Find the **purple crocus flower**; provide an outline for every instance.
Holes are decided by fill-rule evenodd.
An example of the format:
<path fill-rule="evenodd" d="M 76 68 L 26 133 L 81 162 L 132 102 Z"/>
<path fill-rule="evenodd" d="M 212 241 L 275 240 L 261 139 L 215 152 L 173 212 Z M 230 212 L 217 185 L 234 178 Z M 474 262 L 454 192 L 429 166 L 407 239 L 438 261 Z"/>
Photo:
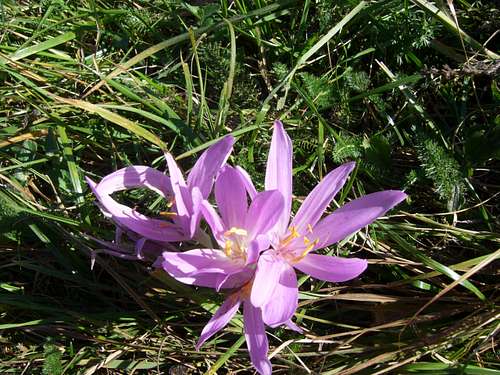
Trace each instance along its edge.
<path fill-rule="evenodd" d="M 265 184 L 265 189 L 276 189 L 281 192 L 285 200 L 284 208 L 273 230 L 272 248 L 260 255 L 251 292 L 250 301 L 257 308 L 261 308 L 264 323 L 273 327 L 289 322 L 297 307 L 298 301 L 297 279 L 294 268 L 318 279 L 333 282 L 342 282 L 355 278 L 367 268 L 366 260 L 354 258 L 344 258 L 314 254 L 313 252 L 342 240 L 375 220 L 407 197 L 402 191 L 390 190 L 369 194 L 348 203 L 322 219 L 325 210 L 346 181 L 355 164 L 349 163 L 342 165 L 326 175 L 307 197 L 290 223 L 292 195 L 292 147 L 291 142 L 280 121 L 275 121 L 274 130 L 267 165 Z"/>
<path fill-rule="evenodd" d="M 253 275 L 260 252 L 269 249 L 270 241 L 267 233 L 273 228 L 283 209 L 283 198 L 279 190 L 270 190 L 255 194 L 249 206 L 248 203 L 245 179 L 238 169 L 226 165 L 221 171 L 215 183 L 215 198 L 221 215 L 197 192 L 193 197 L 196 205 L 207 222 L 220 249 L 207 248 L 190 250 L 183 252 L 163 252 L 162 257 L 156 264 L 160 266 L 173 277 L 182 282 L 188 284 L 209 287 L 217 289 L 238 287 L 248 282 Z"/>
<path fill-rule="evenodd" d="M 99 202 L 104 213 L 115 221 L 119 226 L 132 231 L 147 239 L 162 242 L 177 242 L 190 239 L 196 236 L 199 241 L 206 241 L 198 230 L 200 215 L 199 207 L 195 204 L 193 196 L 200 196 L 204 199 L 208 198 L 213 186 L 214 180 L 220 169 L 225 163 L 232 149 L 234 138 L 230 136 L 226 136 L 206 150 L 199 158 L 190 172 L 186 182 L 172 155 L 167 152 L 166 157 L 170 177 L 154 169 L 144 166 L 130 166 L 119 170 L 104 177 L 98 185 L 89 178 L 85 178 Z M 134 188 L 146 188 L 152 190 L 170 202 L 172 211 L 163 213 L 167 220 L 161 220 L 148 217 L 131 208 L 116 202 L 110 195 L 116 192 Z"/>
<path fill-rule="evenodd" d="M 274 226 L 283 211 L 284 205 L 282 194 L 277 190 L 268 190 L 257 194 L 248 176 L 243 170 L 225 165 L 221 171 L 215 183 L 215 196 L 220 216 L 210 204 L 199 195 L 195 194 L 195 199 L 215 238 L 221 249 L 196 249 L 183 252 L 165 252 L 156 264 L 161 267 L 173 277 L 180 281 L 188 284 L 209 287 L 217 289 L 228 288 L 233 290 L 203 330 L 196 346 L 197 350 L 208 339 L 226 326 L 243 302 L 244 328 L 246 341 L 252 363 L 261 374 L 271 374 L 271 364 L 267 358 L 268 344 L 261 309 L 252 305 L 249 299 L 256 263 L 260 253 L 270 247 L 268 233 Z M 249 206 L 247 193 L 252 200 Z"/>

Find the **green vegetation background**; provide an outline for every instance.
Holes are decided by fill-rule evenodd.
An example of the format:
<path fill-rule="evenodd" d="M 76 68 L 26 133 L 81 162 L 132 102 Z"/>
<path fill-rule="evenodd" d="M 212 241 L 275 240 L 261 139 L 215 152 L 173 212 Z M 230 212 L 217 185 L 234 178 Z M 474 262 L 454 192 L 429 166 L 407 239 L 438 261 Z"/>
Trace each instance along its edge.
<path fill-rule="evenodd" d="M 390 188 L 405 189 L 410 198 L 384 219 L 328 250 L 332 254 L 360 256 L 370 260 L 369 270 L 357 280 L 339 286 L 301 277 L 301 303 L 295 318 L 306 334 L 302 336 L 283 329 L 269 330 L 275 373 L 370 374 L 397 373 L 460 374 L 500 374 L 495 336 L 498 332 L 499 187 L 500 173 L 499 57 L 493 46 L 499 45 L 500 11 L 492 1 L 397 0 L 237 1 L 231 2 L 155 0 L 21 1 L 1 0 L 0 9 L 0 374 L 193 374 L 251 370 L 238 319 L 197 353 L 193 348 L 198 335 L 222 297 L 210 291 L 181 285 L 152 271 L 148 265 L 98 254 L 92 271 L 89 255 L 100 246 L 92 238 L 113 239 L 113 225 L 101 214 L 82 176 L 87 175 L 96 180 L 119 168 L 136 163 L 166 170 L 162 150 L 171 150 L 186 171 L 211 141 L 230 133 L 239 138 L 230 162 L 244 166 L 261 187 L 273 119 L 281 118 L 294 142 L 294 191 L 298 202 L 327 172 L 344 161 L 355 160 L 358 167 L 332 207 L 366 193 Z M 153 216 L 166 204 L 138 189 L 120 197 Z"/>

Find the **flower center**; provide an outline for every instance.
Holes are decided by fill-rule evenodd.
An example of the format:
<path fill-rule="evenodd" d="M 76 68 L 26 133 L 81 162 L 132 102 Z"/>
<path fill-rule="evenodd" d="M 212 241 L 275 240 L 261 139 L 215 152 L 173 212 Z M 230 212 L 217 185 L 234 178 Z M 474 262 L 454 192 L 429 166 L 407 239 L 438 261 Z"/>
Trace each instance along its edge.
<path fill-rule="evenodd" d="M 319 242 L 319 238 L 312 240 L 305 235 L 303 236 L 297 231 L 296 227 L 292 226 L 289 229 L 289 234 L 285 238 L 280 241 L 279 248 L 281 253 L 283 257 L 293 264 L 300 262 L 306 255 L 314 249 Z M 295 239 L 302 237 L 303 243 L 305 247 L 303 250 L 299 244 L 294 244 L 293 248 L 288 247 Z M 313 233 L 313 229 L 311 224 L 307 224 L 307 230 L 308 234 Z M 299 255 L 295 250 L 300 250 L 298 249 L 302 250 Z"/>
<path fill-rule="evenodd" d="M 245 229 L 233 227 L 227 231 L 223 234 L 225 241 L 224 247 L 224 251 L 227 257 L 234 259 L 241 259 L 246 262 L 247 239 L 248 233 Z"/>

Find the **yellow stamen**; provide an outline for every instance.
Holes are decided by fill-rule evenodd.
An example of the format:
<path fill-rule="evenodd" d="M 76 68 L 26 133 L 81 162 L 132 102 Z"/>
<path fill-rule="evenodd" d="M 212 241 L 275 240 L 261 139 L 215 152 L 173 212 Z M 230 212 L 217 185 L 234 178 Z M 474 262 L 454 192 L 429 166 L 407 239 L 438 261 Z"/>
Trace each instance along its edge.
<path fill-rule="evenodd" d="M 306 236 L 304 236 L 303 239 L 304 244 L 307 245 L 311 242 L 309 238 Z"/>
<path fill-rule="evenodd" d="M 234 227 L 232 227 L 232 228 L 224 233 L 224 237 L 228 237 L 234 234 L 242 236 L 247 236 L 248 234 L 248 233 L 245 229 Z"/>
<path fill-rule="evenodd" d="M 308 245 L 306 249 L 304 250 L 300 256 L 294 259 L 295 262 L 297 262 L 301 260 L 311 251 L 312 251 L 319 242 L 319 238 L 318 238 Z"/>
<path fill-rule="evenodd" d="M 231 256 L 233 243 L 231 240 L 226 240 L 224 250 L 227 257 Z"/>
<path fill-rule="evenodd" d="M 311 224 L 307 224 L 307 229 L 309 233 L 312 233 L 313 231 L 313 229 Z"/>
<path fill-rule="evenodd" d="M 163 211 L 159 213 L 159 215 L 169 217 L 173 217 L 177 216 L 177 213 L 168 211 Z"/>
<path fill-rule="evenodd" d="M 281 241 L 281 245 L 284 246 L 288 245 L 290 242 L 296 238 L 300 237 L 300 233 L 296 230 L 296 227 L 292 226 L 289 229 L 290 233 L 286 238 Z"/>
<path fill-rule="evenodd" d="M 294 238 L 300 237 L 300 235 L 298 231 L 297 231 L 295 226 L 293 226 L 289 228 L 290 232 L 291 232 L 290 236 L 292 236 Z"/>

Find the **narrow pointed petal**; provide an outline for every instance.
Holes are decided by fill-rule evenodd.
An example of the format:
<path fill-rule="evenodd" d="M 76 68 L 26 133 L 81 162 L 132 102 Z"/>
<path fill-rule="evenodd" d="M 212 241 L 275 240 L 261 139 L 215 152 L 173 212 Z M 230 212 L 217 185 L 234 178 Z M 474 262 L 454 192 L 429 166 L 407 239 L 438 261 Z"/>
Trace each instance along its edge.
<path fill-rule="evenodd" d="M 353 258 L 345 258 L 313 254 L 308 254 L 299 262 L 293 265 L 294 267 L 305 273 L 310 275 L 315 278 L 326 281 L 335 282 L 344 282 L 356 278 L 367 269 L 367 261 L 363 259 Z"/>
<path fill-rule="evenodd" d="M 187 284 L 217 288 L 228 274 L 236 273 L 244 267 L 236 264 L 226 257 L 222 251 L 211 249 L 194 249 L 182 253 L 170 252 L 165 252 L 162 254 L 161 267 L 173 277 L 182 282 Z"/>
<path fill-rule="evenodd" d="M 145 187 L 154 191 L 165 198 L 166 198 L 172 194 L 172 189 L 170 180 L 168 176 L 161 172 L 152 168 L 138 165 L 139 166 L 129 166 L 116 171 L 104 177 L 100 182 L 97 189 L 103 194 L 111 195 L 112 193 L 123 190 L 141 187 Z"/>
<path fill-rule="evenodd" d="M 172 185 L 173 184 L 177 184 L 181 186 L 187 186 L 182 172 L 174 158 L 169 152 L 165 153 L 165 157 L 167 164 Z"/>
<path fill-rule="evenodd" d="M 187 189 L 185 181 L 181 171 L 178 166 L 173 157 L 170 153 L 166 153 L 165 155 L 169 172 L 173 193 L 174 191 L 175 204 L 176 210 L 179 217 L 186 217 L 190 215 L 191 211 L 189 205 L 185 198 Z"/>
<path fill-rule="evenodd" d="M 311 192 L 304 201 L 294 218 L 291 225 L 301 234 L 305 234 L 309 227 L 314 227 L 321 217 L 328 206 L 335 196 L 345 183 L 350 173 L 355 168 L 355 162 L 344 164 L 327 174 L 323 179 Z"/>
<path fill-rule="evenodd" d="M 394 190 L 388 190 L 369 194 L 348 203 L 335 211 L 330 215 L 320 221 L 314 228 L 313 232 L 310 237 L 312 239 L 319 239 L 316 249 L 323 248 L 339 241 L 354 233 L 377 219 L 406 198 L 406 194 L 400 191 Z"/>
<path fill-rule="evenodd" d="M 212 189 L 214 180 L 221 167 L 225 164 L 232 150 L 235 139 L 231 136 L 226 136 L 205 151 L 199 158 L 189 174 L 187 182 L 189 188 L 192 189 L 195 185 L 199 188 L 204 198 L 207 199 Z"/>
<path fill-rule="evenodd" d="M 248 194 L 251 200 L 253 200 L 257 194 L 257 191 L 252 181 L 250 176 L 246 170 L 239 166 L 235 167 L 237 171 L 241 176 L 243 180 Z"/>
<path fill-rule="evenodd" d="M 282 268 L 284 262 L 271 251 L 268 251 L 260 256 L 257 264 L 257 268 L 255 272 L 255 276 L 251 291 L 250 300 L 253 305 L 257 307 L 261 307 L 267 304 L 270 300 L 279 281 Z"/>
<path fill-rule="evenodd" d="M 86 180 L 102 206 L 112 218 L 116 222 L 122 226 L 149 239 L 165 242 L 175 242 L 184 240 L 186 236 L 175 224 L 161 220 L 153 219 L 139 213 L 131 208 L 124 205 L 120 204 L 110 197 L 112 191 L 105 189 L 100 189 L 99 184 L 97 185 L 89 179 Z M 110 186 L 105 184 L 106 188 Z M 123 176 L 118 177 L 122 178 Z"/>
<path fill-rule="evenodd" d="M 293 317 L 298 305 L 298 288 L 296 275 L 294 270 L 291 266 L 284 262 L 281 269 L 279 280 L 269 301 L 266 305 L 262 307 L 263 319 L 266 324 L 274 328 L 287 323 Z"/>
<path fill-rule="evenodd" d="M 265 181 L 265 190 L 277 189 L 282 193 L 284 200 L 284 207 L 281 214 L 276 228 L 279 233 L 285 233 L 288 226 L 290 216 L 292 199 L 292 144 L 290 139 L 284 129 L 283 124 L 279 121 L 275 121 L 273 134 L 267 163 Z"/>
<path fill-rule="evenodd" d="M 272 367 L 270 362 L 267 357 L 269 346 L 261 311 L 260 309 L 253 306 L 249 301 L 245 301 L 244 306 L 244 328 L 246 341 L 252 363 L 256 370 L 262 375 L 272 375 Z"/>
<path fill-rule="evenodd" d="M 199 339 L 196 345 L 196 350 L 199 350 L 202 345 L 211 337 L 226 326 L 230 322 L 232 318 L 236 313 L 240 305 L 240 300 L 237 295 L 229 295 L 225 301 L 206 325 L 203 329 Z"/>
<path fill-rule="evenodd" d="M 226 257 L 223 251 L 214 249 L 195 249 L 182 252 L 162 252 L 163 261 L 168 263 L 166 271 L 170 273 L 171 269 L 186 275 L 191 275 L 201 271 L 210 270 L 224 272 L 234 269 L 234 264 L 230 259 Z"/>
<path fill-rule="evenodd" d="M 222 169 L 215 183 L 215 195 L 219 211 L 226 228 L 231 228 L 233 227 L 242 228 L 244 224 L 244 221 L 248 206 L 245 184 L 240 175 L 235 168 L 228 166 L 222 167 Z"/>
<path fill-rule="evenodd" d="M 302 334 L 303 332 L 303 330 L 295 323 L 291 320 L 288 321 L 284 323 L 289 329 Z"/>
<path fill-rule="evenodd" d="M 244 228 L 248 231 L 248 235 L 250 239 L 254 239 L 257 235 L 265 233 L 275 226 L 281 215 L 283 208 L 284 202 L 282 194 L 277 190 L 272 190 L 259 193 L 252 202 L 246 215 Z"/>
<path fill-rule="evenodd" d="M 221 219 L 211 204 L 205 200 L 203 200 L 200 206 L 201 213 L 205 219 L 209 226 L 216 240 L 218 240 L 220 245 L 224 247 L 224 242 L 221 242 L 221 237 L 223 233 L 226 229 Z"/>
<path fill-rule="evenodd" d="M 196 233 L 198 232 L 200 220 L 201 220 L 201 213 L 203 201 L 203 198 L 200 191 L 197 187 L 194 187 L 191 192 L 193 205 L 192 208 L 192 213 L 190 219 L 189 237 L 194 238 Z"/>

